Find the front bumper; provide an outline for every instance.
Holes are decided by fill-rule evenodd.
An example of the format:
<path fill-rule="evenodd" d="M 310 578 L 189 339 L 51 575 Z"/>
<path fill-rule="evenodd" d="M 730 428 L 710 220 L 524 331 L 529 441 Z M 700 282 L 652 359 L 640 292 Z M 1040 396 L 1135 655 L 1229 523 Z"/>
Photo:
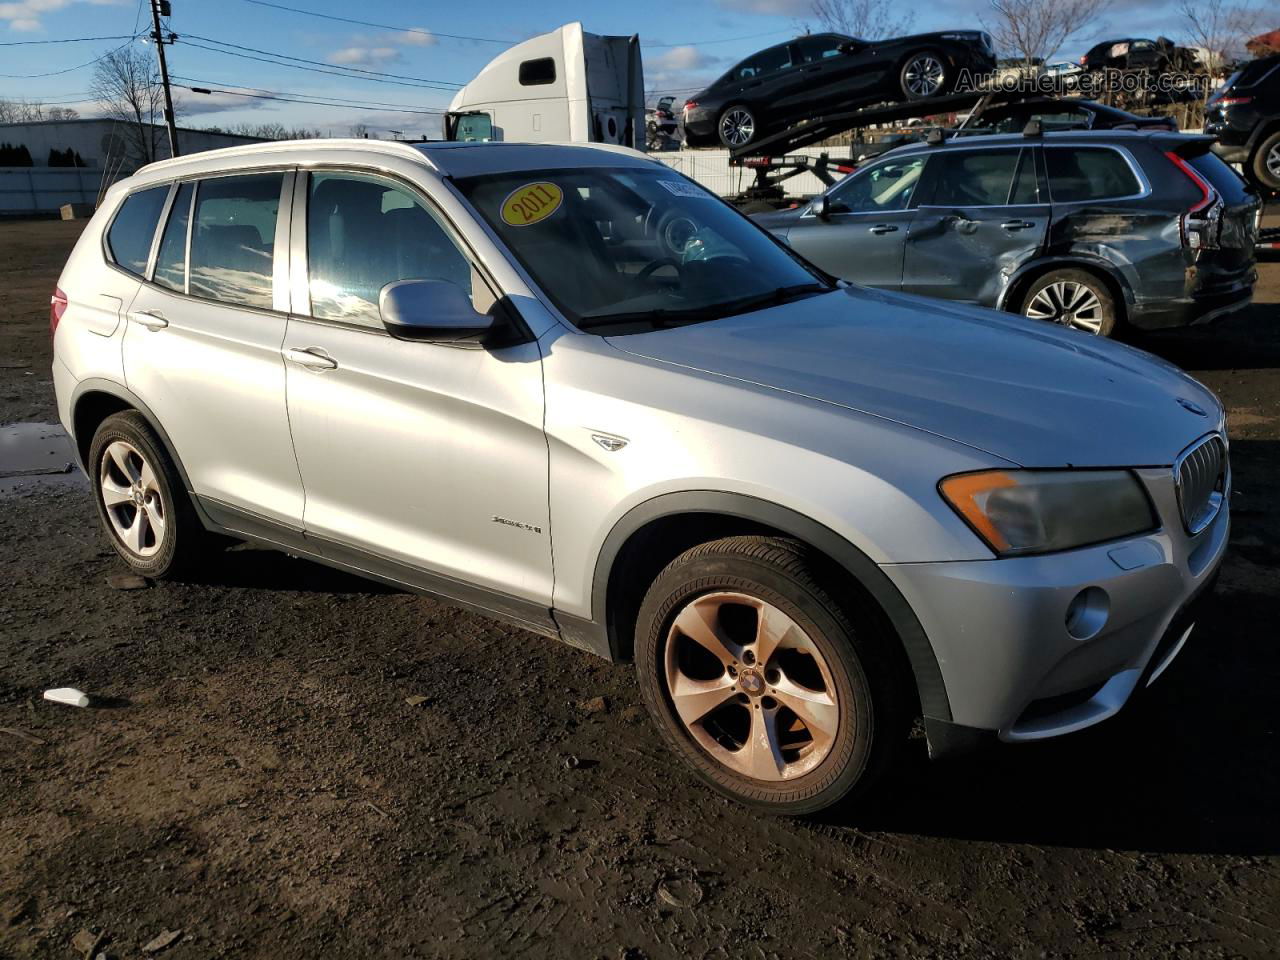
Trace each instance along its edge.
<path fill-rule="evenodd" d="M 949 723 L 926 718 L 933 752 L 992 737 L 1011 742 L 1035 740 L 1072 732 L 1096 724 L 1119 711 L 1138 687 L 1164 669 L 1180 649 L 1188 607 L 1211 583 L 1224 555 L 1231 520 L 1226 500 L 1214 521 L 1196 537 L 1188 537 L 1182 526 L 1170 467 L 1137 469 L 1162 520 L 1160 528 L 1146 535 L 1051 555 L 976 561 L 884 565 L 884 569 L 914 609 L 937 657 L 952 714 Z M 1068 611 L 1083 591 L 1088 591 L 1087 615 L 1068 625 Z"/>

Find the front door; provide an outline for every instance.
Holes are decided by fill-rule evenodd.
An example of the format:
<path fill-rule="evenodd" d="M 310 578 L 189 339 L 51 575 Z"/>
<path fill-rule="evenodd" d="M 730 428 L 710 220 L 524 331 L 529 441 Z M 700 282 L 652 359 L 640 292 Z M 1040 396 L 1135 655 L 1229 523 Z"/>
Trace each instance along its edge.
<path fill-rule="evenodd" d="M 902 282 L 904 247 L 915 225 L 914 192 L 926 163 L 926 157 L 914 155 L 898 159 L 886 159 L 851 175 L 829 193 L 827 217 L 818 217 L 812 209 L 804 213 L 786 235 L 788 242 L 800 254 L 835 276 L 868 286 L 897 290 Z"/>
<path fill-rule="evenodd" d="M 213 511 L 219 504 L 300 529 L 302 517 L 302 486 L 294 456 L 285 401 L 285 372 L 279 349 L 286 330 L 288 217 L 279 215 L 291 194 L 293 173 L 272 172 L 210 178 L 182 183 L 174 194 L 150 281 L 142 284 L 128 309 L 123 348 L 126 383 L 159 417 L 195 491 Z"/>
<path fill-rule="evenodd" d="M 921 203 L 905 252 L 902 290 L 923 295 L 994 306 L 1006 283 L 1022 264 L 1036 256 L 1043 246 L 1048 228 L 1050 208 L 1033 148 L 962 149 L 940 153 L 931 159 L 925 200 Z"/>
<path fill-rule="evenodd" d="M 536 342 L 491 349 L 408 342 L 390 338 L 381 322 L 377 303 L 382 286 L 401 279 L 439 279 L 456 283 L 482 311 L 493 303 L 493 293 L 453 233 L 423 196 L 401 182 L 357 173 L 324 172 L 299 177 L 293 218 L 295 278 L 293 308 L 283 345 L 292 436 L 306 491 L 305 533 L 334 558 L 359 564 L 353 550 L 404 568 L 403 580 L 515 616 L 526 616 L 522 603 L 549 608 L 552 588 L 548 495 L 548 451 L 544 434 L 541 356 Z M 472 598 L 468 584 L 514 599 Z"/>

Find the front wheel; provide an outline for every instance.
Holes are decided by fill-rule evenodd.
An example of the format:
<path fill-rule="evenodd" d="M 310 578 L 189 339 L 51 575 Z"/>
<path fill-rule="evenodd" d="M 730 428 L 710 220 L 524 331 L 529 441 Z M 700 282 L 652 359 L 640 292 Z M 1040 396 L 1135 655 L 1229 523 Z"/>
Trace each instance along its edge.
<path fill-rule="evenodd" d="M 887 638 L 872 626 L 856 627 L 849 612 L 825 589 L 807 550 L 794 540 L 764 537 L 732 537 L 694 547 L 673 561 L 651 586 L 641 606 L 636 629 L 636 663 L 643 697 L 666 742 L 704 781 L 723 794 L 765 812 L 792 815 L 812 813 L 869 789 L 905 739 L 900 683 L 886 649 Z"/>
<path fill-rule="evenodd" d="M 1093 275 L 1082 270 L 1057 270 L 1044 275 L 1032 285 L 1023 301 L 1022 312 L 1027 317 L 1056 323 L 1098 336 L 1111 336 L 1116 326 L 1116 308 L 1114 299 L 1106 284 Z"/>
<path fill-rule="evenodd" d="M 731 149 L 739 149 L 749 145 L 758 137 L 758 123 L 754 112 L 746 106 L 740 104 L 729 107 L 721 114 L 717 126 L 718 135 L 722 145 Z"/>
<path fill-rule="evenodd" d="M 922 51 L 910 56 L 903 65 L 900 72 L 900 86 L 903 94 L 908 101 L 922 100 L 941 95 L 945 91 L 950 78 L 948 74 L 943 56 L 935 51 Z"/>
<path fill-rule="evenodd" d="M 1271 134 L 1263 140 L 1255 154 L 1252 166 L 1252 171 L 1258 182 L 1273 190 L 1280 190 L 1280 129 Z"/>

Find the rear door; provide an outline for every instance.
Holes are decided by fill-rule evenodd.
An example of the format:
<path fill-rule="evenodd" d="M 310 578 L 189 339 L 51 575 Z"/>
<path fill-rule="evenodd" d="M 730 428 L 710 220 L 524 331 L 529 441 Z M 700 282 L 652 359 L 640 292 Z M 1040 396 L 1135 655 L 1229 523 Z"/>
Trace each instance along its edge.
<path fill-rule="evenodd" d="M 788 242 L 796 251 L 828 272 L 844 279 L 872 287 L 898 289 L 902 283 L 903 252 L 916 216 L 915 195 L 926 165 L 926 155 L 916 154 L 897 158 L 886 158 L 848 177 L 828 194 L 829 216 L 823 219 L 808 210 L 787 234 Z"/>
<path fill-rule="evenodd" d="M 922 199 L 905 248 L 902 290 L 929 296 L 993 306 L 1007 278 L 1040 252 L 1047 234 L 1050 206 L 1038 166 L 1038 148 L 1014 145 L 948 150 L 931 157 Z"/>
<path fill-rule="evenodd" d="M 154 411 L 172 441 L 195 490 L 215 511 L 219 504 L 301 529 L 303 495 L 286 415 L 284 365 L 279 352 L 286 328 L 288 207 L 293 173 L 279 170 L 180 182 L 174 194 L 149 281 L 141 286 L 129 309 L 123 348 L 126 383 Z"/>

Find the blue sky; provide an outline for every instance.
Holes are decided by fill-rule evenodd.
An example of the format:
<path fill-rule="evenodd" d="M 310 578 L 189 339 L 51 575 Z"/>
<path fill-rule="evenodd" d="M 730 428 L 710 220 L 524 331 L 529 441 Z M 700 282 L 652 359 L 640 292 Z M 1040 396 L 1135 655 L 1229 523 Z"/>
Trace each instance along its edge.
<path fill-rule="evenodd" d="M 335 22 L 237 0 L 174 0 L 170 28 L 185 39 L 168 48 L 170 69 L 180 83 L 245 92 L 250 88 L 297 97 L 371 101 L 422 110 L 444 108 L 452 95 L 449 91 L 306 72 L 195 47 L 213 40 L 325 63 L 450 83 L 465 83 L 503 47 L 501 43 L 452 39 L 436 33 L 516 41 L 578 19 L 588 31 L 607 34 L 640 33 L 648 88 L 685 94 L 747 54 L 801 31 L 800 25 L 811 21 L 810 0 L 648 0 L 644 3 L 593 3 L 582 0 L 486 0 L 480 3 L 413 3 L 400 0 L 277 0 L 285 6 L 411 28 L 419 32 L 385 30 Z M 364 122 L 384 136 L 389 129 L 438 136 L 437 117 L 397 112 L 393 106 L 359 107 L 290 104 L 222 94 L 212 97 L 180 91 L 180 123 L 187 126 L 265 122 L 312 126 L 344 136 L 353 123 Z M 0 0 L 0 42 L 127 35 L 147 30 L 150 0 Z M 125 40 L 0 47 L 0 97 L 60 102 L 92 116 L 92 102 L 75 102 L 88 96 L 92 67 L 73 69 Z M 1168 0 L 1114 0 L 1104 17 L 1058 53 L 1060 58 L 1077 56 L 1093 42 L 1111 36 L 1180 35 L 1179 19 Z M 915 31 L 977 27 L 987 0 L 937 0 L 917 8 Z"/>

